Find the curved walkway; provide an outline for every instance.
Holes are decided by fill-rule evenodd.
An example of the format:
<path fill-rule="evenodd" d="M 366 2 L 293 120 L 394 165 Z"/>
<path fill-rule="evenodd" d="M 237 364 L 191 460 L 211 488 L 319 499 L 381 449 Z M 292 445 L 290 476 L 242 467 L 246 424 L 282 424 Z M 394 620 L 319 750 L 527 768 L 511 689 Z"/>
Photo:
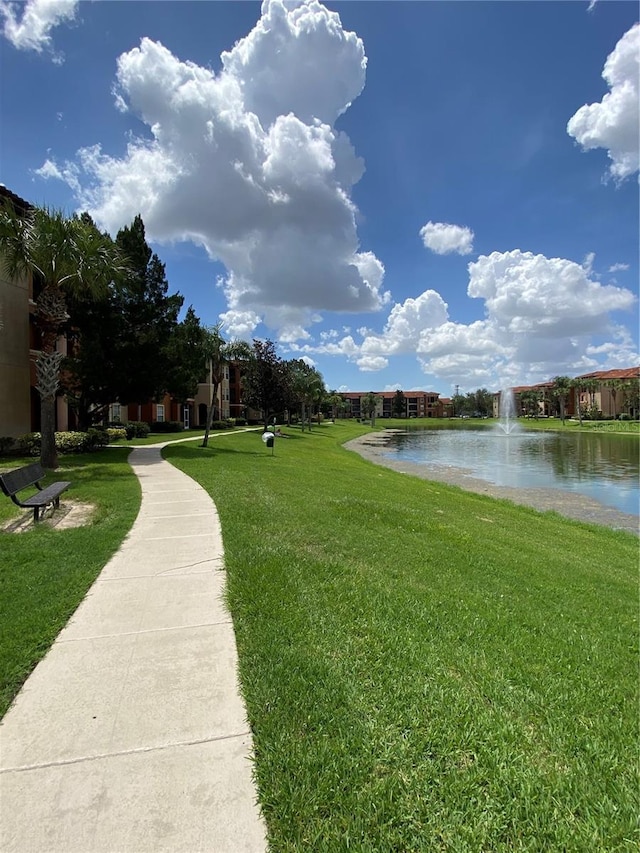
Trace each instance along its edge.
<path fill-rule="evenodd" d="M 252 740 L 237 682 L 237 656 L 233 627 L 223 599 L 225 579 L 219 519 L 211 498 L 196 482 L 161 458 L 161 444 L 133 449 L 129 460 L 142 486 L 142 505 L 133 527 L 45 658 L 35 669 L 5 717 L 0 730 L 0 850 L 24 853 L 137 853 L 167 851 L 231 853 L 261 853 L 266 850 L 266 832 L 256 802 L 251 763 Z"/>

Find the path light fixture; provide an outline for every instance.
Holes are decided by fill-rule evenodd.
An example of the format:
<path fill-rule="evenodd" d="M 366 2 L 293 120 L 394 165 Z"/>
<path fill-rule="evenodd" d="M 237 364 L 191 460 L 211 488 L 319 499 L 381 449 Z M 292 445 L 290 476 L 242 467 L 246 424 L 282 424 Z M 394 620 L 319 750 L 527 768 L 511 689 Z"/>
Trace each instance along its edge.
<path fill-rule="evenodd" d="M 262 440 L 265 444 L 267 448 L 271 448 L 273 457 L 274 452 L 275 436 L 273 432 L 266 430 L 262 435 Z"/>

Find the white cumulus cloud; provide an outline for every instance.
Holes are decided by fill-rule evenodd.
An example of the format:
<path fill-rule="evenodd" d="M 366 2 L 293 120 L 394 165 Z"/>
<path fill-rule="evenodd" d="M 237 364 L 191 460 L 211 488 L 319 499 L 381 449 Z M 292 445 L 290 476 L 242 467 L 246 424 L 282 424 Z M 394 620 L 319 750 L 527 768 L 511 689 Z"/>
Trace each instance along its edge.
<path fill-rule="evenodd" d="M 249 329 L 257 316 L 286 341 L 308 336 L 304 329 L 318 318 L 318 311 L 359 312 L 379 310 L 391 297 L 382 289 L 384 267 L 372 252 L 360 251 L 351 192 L 364 170 L 347 136 L 332 125 L 364 87 L 366 62 L 362 40 L 343 29 L 338 15 L 316 1 L 264 0 L 261 17 L 252 31 L 223 56 L 220 74 L 178 58 L 164 46 L 147 38 L 117 60 L 116 104 L 144 122 L 148 136 L 130 141 L 125 157 L 112 157 L 97 145 L 77 152 L 83 183 L 77 199 L 101 226 L 113 232 L 141 212 L 150 239 L 159 241 L 190 240 L 204 247 L 211 258 L 221 261 L 228 271 L 222 285 L 227 301 L 226 321 L 232 329 Z"/>
<path fill-rule="evenodd" d="M 359 329 L 363 341 L 357 344 L 350 335 L 338 340 L 322 336 L 319 344 L 307 343 L 299 349 L 307 353 L 345 357 L 364 371 L 382 370 L 392 357 L 415 354 L 424 373 L 454 384 L 463 376 L 469 388 L 481 386 L 493 387 L 541 381 L 559 373 L 576 374 L 599 368 L 622 366 L 637 363 L 639 357 L 630 332 L 611 318 L 615 312 L 632 311 L 637 298 L 630 290 L 598 281 L 591 269 L 593 258 L 588 256 L 582 264 L 568 259 L 548 257 L 517 250 L 481 256 L 468 266 L 467 296 L 484 300 L 485 318 L 469 323 L 457 322 L 449 317 L 447 305 L 437 291 L 430 289 L 393 306 L 380 334 L 368 328 Z"/>
<path fill-rule="evenodd" d="M 465 255 L 472 253 L 474 234 L 472 230 L 466 227 L 447 223 L 429 221 L 419 230 L 425 247 L 440 255 L 454 253 Z"/>
<path fill-rule="evenodd" d="M 1 1 L 0 6 L 0 15 L 4 19 L 3 32 L 4 36 L 19 50 L 32 50 L 40 53 L 45 49 L 52 49 L 51 30 L 63 22 L 75 19 L 78 4 L 78 0 L 30 0 L 25 4 Z M 55 61 L 61 61 L 61 56 L 54 54 Z"/>
<path fill-rule="evenodd" d="M 640 119 L 639 96 L 640 62 L 640 24 L 635 24 L 619 41 L 605 63 L 602 75 L 610 89 L 599 103 L 586 104 L 579 109 L 568 122 L 567 131 L 585 150 L 605 148 L 611 161 L 610 172 L 615 179 L 622 180 L 638 170 L 640 163 Z"/>

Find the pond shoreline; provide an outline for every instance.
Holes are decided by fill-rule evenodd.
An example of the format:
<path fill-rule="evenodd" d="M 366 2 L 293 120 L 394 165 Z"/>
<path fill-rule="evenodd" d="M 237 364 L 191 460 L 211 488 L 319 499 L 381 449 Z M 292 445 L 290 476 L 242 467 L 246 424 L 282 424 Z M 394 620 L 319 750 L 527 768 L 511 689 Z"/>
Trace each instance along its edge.
<path fill-rule="evenodd" d="M 473 476 L 464 469 L 445 465 L 426 465 L 393 459 L 386 455 L 385 449 L 392 434 L 399 430 L 385 430 L 364 435 L 345 443 L 343 447 L 357 453 L 367 460 L 404 474 L 459 487 L 465 490 L 497 498 L 504 499 L 542 511 L 553 511 L 572 519 L 625 531 L 640 536 L 639 518 L 623 512 L 576 493 L 557 489 L 533 488 L 528 489 L 499 486 Z"/>

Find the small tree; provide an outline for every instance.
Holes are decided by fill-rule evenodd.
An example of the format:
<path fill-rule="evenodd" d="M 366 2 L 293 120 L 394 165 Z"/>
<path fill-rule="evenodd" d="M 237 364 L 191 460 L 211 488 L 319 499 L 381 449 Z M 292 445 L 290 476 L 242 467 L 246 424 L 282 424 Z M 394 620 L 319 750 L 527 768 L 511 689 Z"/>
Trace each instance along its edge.
<path fill-rule="evenodd" d="M 321 374 L 314 368 L 301 359 L 296 359 L 285 362 L 284 369 L 289 400 L 294 406 L 300 406 L 301 412 L 301 427 L 304 432 L 306 421 L 311 431 L 311 423 L 312 409 L 314 405 L 320 402 L 324 393 L 324 381 Z"/>
<path fill-rule="evenodd" d="M 284 410 L 286 399 L 286 375 L 283 361 L 277 355 L 273 341 L 262 341 L 254 339 L 250 358 L 247 362 L 243 379 L 243 395 L 245 404 L 252 408 L 262 411 L 265 429 L 267 428 L 270 414 L 276 412 Z"/>
<path fill-rule="evenodd" d="M 184 403 L 190 398 L 195 396 L 200 381 L 204 375 L 206 363 L 206 333 L 191 305 L 187 310 L 184 320 L 176 325 L 166 346 L 166 352 L 168 367 L 165 386 L 165 390 L 179 402 Z"/>
<path fill-rule="evenodd" d="M 325 399 L 325 404 L 329 406 L 331 411 L 331 416 L 334 421 L 338 418 L 338 413 L 345 411 L 345 402 L 342 396 L 332 389 Z"/>
<path fill-rule="evenodd" d="M 537 419 L 539 414 L 539 404 L 542 396 L 540 391 L 532 390 L 522 392 L 519 396 L 520 402 L 526 415 L 530 417 L 532 416 Z"/>
<path fill-rule="evenodd" d="M 406 399 L 402 389 L 397 389 L 392 401 L 392 412 L 396 417 L 400 418 L 406 415 Z"/>
<path fill-rule="evenodd" d="M 375 426 L 375 415 L 377 406 L 381 399 L 372 392 L 369 392 L 361 398 L 361 413 L 366 417 L 371 419 L 371 426 Z"/>

